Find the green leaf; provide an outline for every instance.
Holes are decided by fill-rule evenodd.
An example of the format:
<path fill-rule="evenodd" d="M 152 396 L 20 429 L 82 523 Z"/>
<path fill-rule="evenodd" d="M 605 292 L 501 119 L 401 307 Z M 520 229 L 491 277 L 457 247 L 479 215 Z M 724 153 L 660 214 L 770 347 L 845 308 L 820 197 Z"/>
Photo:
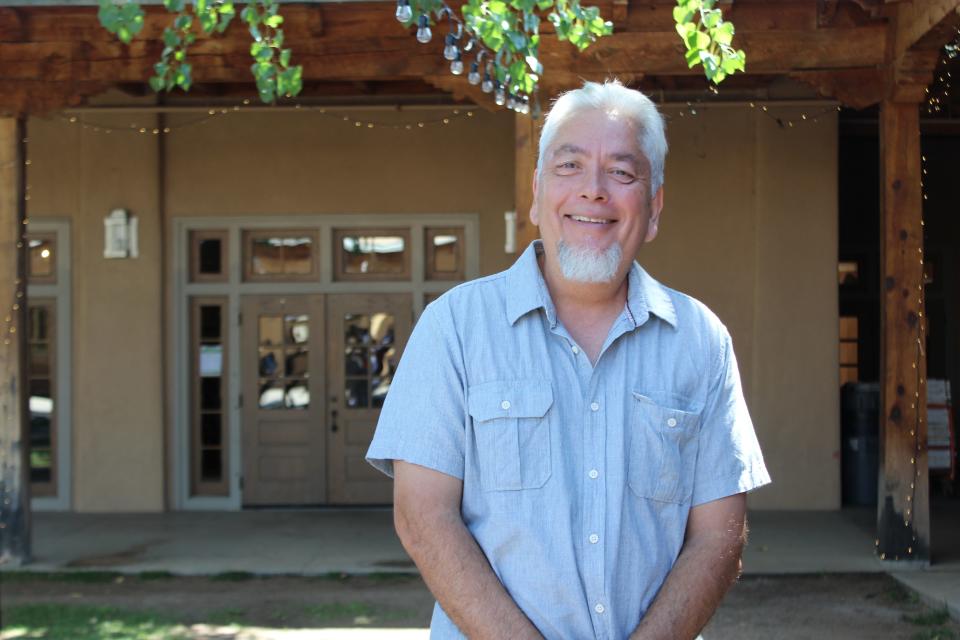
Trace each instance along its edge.
<path fill-rule="evenodd" d="M 701 12 L 701 22 L 706 29 L 711 29 L 721 22 L 722 18 L 722 12 L 719 10 L 705 10 Z"/>
<path fill-rule="evenodd" d="M 125 26 L 119 26 L 116 32 L 120 40 L 126 44 L 130 43 L 132 39 L 132 34 L 129 28 Z"/>
<path fill-rule="evenodd" d="M 174 20 L 174 28 L 183 31 L 189 29 L 192 24 L 192 17 L 187 14 L 181 14 Z"/>
<path fill-rule="evenodd" d="M 682 6 L 676 6 L 673 11 L 673 15 L 675 23 L 680 24 L 691 22 L 695 14 L 694 11 Z"/>
<path fill-rule="evenodd" d="M 280 58 L 280 64 L 284 67 L 289 67 L 290 58 L 292 53 L 290 49 L 285 49 L 281 51 Z"/>
<path fill-rule="evenodd" d="M 179 34 L 173 29 L 169 27 L 164 29 L 163 37 L 163 41 L 166 47 L 171 48 L 177 47 L 181 44 L 182 40 Z"/>
<path fill-rule="evenodd" d="M 735 32 L 734 25 L 729 22 L 724 22 L 715 29 L 712 34 L 713 40 L 722 45 L 730 45 L 732 41 Z"/>
<path fill-rule="evenodd" d="M 184 0 L 163 0 L 164 7 L 170 12 L 179 12 L 183 10 L 184 6 Z"/>
<path fill-rule="evenodd" d="M 282 24 L 284 20 L 282 16 L 278 15 L 273 15 L 268 17 L 264 22 L 267 26 L 274 29 L 278 27 Z"/>
<path fill-rule="evenodd" d="M 165 81 L 162 75 L 157 75 L 159 76 L 154 76 L 149 79 L 149 83 L 151 88 L 158 93 L 165 87 Z"/>
<path fill-rule="evenodd" d="M 699 54 L 700 52 L 694 49 L 689 49 L 685 55 L 685 59 L 688 64 L 688 68 L 692 68 L 701 62 L 700 56 Z"/>

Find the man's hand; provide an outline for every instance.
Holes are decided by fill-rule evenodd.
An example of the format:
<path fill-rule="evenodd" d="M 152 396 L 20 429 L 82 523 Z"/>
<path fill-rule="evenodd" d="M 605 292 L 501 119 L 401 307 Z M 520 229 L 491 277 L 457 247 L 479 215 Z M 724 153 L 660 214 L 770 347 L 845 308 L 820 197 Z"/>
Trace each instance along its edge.
<path fill-rule="evenodd" d="M 540 634 L 507 593 L 461 518 L 462 480 L 418 465 L 397 460 L 394 464 L 394 517 L 396 530 L 404 547 L 418 567 L 427 585 L 445 612 L 464 634 L 471 639 L 542 639 Z"/>
<path fill-rule="evenodd" d="M 725 594 L 741 573 L 741 553 L 746 540 L 746 496 L 741 493 L 691 508 L 684 544 L 677 560 L 660 591 L 638 627 L 630 636 L 631 640 L 687 640 L 695 638 L 710 619 Z"/>

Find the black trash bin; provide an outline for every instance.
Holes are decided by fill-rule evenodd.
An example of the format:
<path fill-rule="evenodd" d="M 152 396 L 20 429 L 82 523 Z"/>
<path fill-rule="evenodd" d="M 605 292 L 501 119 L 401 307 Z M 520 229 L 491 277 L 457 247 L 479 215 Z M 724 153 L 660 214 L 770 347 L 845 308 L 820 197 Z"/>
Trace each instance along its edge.
<path fill-rule="evenodd" d="M 880 391 L 878 383 L 846 383 L 841 390 L 841 432 L 842 503 L 846 506 L 873 506 L 877 504 L 879 452 L 879 417 Z"/>

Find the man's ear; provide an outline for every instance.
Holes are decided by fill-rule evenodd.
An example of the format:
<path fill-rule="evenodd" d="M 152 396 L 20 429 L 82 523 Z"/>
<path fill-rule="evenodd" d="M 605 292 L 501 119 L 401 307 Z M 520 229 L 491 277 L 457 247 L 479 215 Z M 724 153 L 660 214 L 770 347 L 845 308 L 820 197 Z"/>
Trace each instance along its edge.
<path fill-rule="evenodd" d="M 661 186 L 656 193 L 651 201 L 650 208 L 651 213 L 648 223 L 648 227 L 644 242 L 648 243 L 655 239 L 658 232 L 660 216 L 663 206 L 663 186 Z"/>
<path fill-rule="evenodd" d="M 536 170 L 535 170 L 532 182 L 532 195 L 531 206 L 528 214 L 530 220 L 534 226 L 539 226 L 539 217 L 537 209 L 538 179 Z"/>

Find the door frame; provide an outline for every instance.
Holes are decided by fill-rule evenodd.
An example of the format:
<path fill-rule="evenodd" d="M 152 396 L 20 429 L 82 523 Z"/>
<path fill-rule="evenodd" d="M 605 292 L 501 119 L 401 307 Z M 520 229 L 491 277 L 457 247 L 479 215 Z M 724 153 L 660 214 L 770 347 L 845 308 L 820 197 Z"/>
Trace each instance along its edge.
<path fill-rule="evenodd" d="M 463 226 L 466 253 L 465 281 L 479 277 L 479 213 L 439 214 L 337 214 L 306 216 L 222 216 L 174 217 L 170 219 L 169 280 L 171 284 L 168 323 L 171 367 L 168 371 L 167 387 L 170 391 L 170 422 L 167 426 L 168 452 L 167 481 L 171 508 L 175 510 L 242 510 L 242 470 L 240 389 L 241 337 L 240 333 L 241 297 L 247 295 L 287 295 L 353 293 L 410 293 L 416 319 L 422 310 L 425 294 L 440 293 L 463 281 L 431 281 L 425 278 L 425 227 Z M 228 322 L 226 388 L 228 435 L 227 465 L 229 493 L 225 496 L 190 496 L 190 418 L 188 360 L 190 352 L 189 297 L 206 296 L 227 296 Z M 408 227 L 410 231 L 411 280 L 403 281 L 342 282 L 334 280 L 333 228 L 361 228 Z M 311 282 L 242 282 L 242 230 L 300 230 L 317 229 L 319 278 Z M 227 232 L 227 279 L 223 282 L 189 282 L 190 231 L 223 230 Z"/>

